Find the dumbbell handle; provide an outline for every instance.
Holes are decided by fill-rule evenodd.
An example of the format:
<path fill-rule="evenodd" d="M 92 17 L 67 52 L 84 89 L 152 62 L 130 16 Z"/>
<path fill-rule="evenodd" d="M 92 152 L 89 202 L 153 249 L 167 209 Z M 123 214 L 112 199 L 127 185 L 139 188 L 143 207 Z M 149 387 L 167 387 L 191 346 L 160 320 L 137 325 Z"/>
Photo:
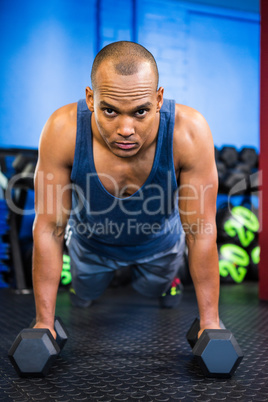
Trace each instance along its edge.
<path fill-rule="evenodd" d="M 222 339 L 225 340 L 227 335 L 228 338 L 232 336 L 232 332 L 226 329 L 205 329 L 195 343 L 195 344 L 192 351 L 195 356 L 197 354 L 199 349 L 199 345 L 202 344 L 204 338 L 205 339 L 208 333 L 211 338 L 211 339 L 220 340 Z"/>
<path fill-rule="evenodd" d="M 60 349 L 61 350 L 62 350 L 68 338 L 68 334 L 65 328 L 64 327 L 62 320 L 57 316 L 55 318 L 54 324 L 54 328 L 56 332 L 57 338 L 56 336 L 56 341 Z M 33 319 L 33 320 L 30 325 L 29 328 L 33 328 L 36 323 L 36 319 Z"/>
<path fill-rule="evenodd" d="M 194 349 L 193 348 L 198 340 L 198 333 L 200 330 L 200 320 L 197 318 L 196 318 L 187 334 L 187 339 L 192 349 Z M 222 330 L 224 330 L 226 329 L 222 321 L 220 319 L 220 326 Z"/>

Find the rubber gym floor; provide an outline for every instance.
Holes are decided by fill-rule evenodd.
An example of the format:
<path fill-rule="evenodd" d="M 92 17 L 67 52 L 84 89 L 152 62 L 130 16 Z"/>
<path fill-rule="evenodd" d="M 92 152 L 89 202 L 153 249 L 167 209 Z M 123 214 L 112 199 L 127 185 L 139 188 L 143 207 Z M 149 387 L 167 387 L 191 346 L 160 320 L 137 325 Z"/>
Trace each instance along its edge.
<path fill-rule="evenodd" d="M 133 291 L 131 287 L 109 288 L 101 298 L 88 309 L 78 309 L 70 305 L 68 293 L 61 290 L 58 295 L 56 312 L 62 319 L 69 333 L 68 341 L 46 378 L 19 378 L 8 359 L 7 353 L 18 332 L 29 325 L 35 313 L 33 295 L 19 295 L 8 289 L 0 289 L 0 310 L 0 401 L 52 401 L 56 402 L 79 401 L 192 401 L 268 401 L 268 324 L 267 303 L 258 301 L 258 283 L 252 282 L 238 285 L 221 285 L 220 314 L 225 326 L 233 332 L 245 355 L 239 367 L 231 379 L 211 379 L 203 376 L 193 356 L 185 336 L 193 320 L 197 314 L 197 306 L 193 287 L 186 287 L 181 304 L 174 310 L 159 309 L 157 300 L 143 297 Z"/>

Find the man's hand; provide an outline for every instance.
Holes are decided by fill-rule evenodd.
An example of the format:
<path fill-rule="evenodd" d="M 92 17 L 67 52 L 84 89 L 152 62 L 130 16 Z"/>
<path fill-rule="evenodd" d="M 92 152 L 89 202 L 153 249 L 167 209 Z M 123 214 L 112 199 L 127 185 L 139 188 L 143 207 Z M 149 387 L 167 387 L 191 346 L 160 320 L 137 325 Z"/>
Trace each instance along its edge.
<path fill-rule="evenodd" d="M 54 338 L 55 340 L 57 336 L 55 331 L 53 327 L 49 327 L 45 324 L 41 322 L 37 322 L 34 327 L 35 328 L 49 329 L 51 333 Z"/>
<path fill-rule="evenodd" d="M 214 323 L 207 325 L 200 329 L 198 333 L 198 339 L 199 339 L 204 330 L 209 329 L 222 329 L 218 323 L 216 323 L 212 324 Z"/>

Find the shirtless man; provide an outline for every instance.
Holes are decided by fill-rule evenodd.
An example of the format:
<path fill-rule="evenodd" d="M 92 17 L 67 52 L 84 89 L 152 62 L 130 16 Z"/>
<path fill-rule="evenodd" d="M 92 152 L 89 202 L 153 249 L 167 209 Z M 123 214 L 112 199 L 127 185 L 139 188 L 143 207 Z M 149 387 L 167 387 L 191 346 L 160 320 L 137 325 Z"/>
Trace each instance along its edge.
<path fill-rule="evenodd" d="M 200 317 L 200 333 L 207 328 L 220 329 L 218 309 L 219 293 L 219 273 L 215 224 L 217 185 L 218 181 L 214 157 L 214 148 L 210 129 L 203 116 L 194 109 L 163 98 L 164 87 L 158 87 L 158 70 L 153 56 L 143 46 L 130 42 L 116 42 L 105 47 L 95 58 L 91 72 L 92 88 L 86 87 L 86 99 L 64 106 L 53 113 L 45 125 L 40 139 L 39 158 L 35 175 L 36 215 L 33 230 L 34 247 L 33 254 L 33 280 L 36 308 L 36 328 L 49 328 L 55 338 L 54 319 L 57 292 L 61 274 L 64 237 L 68 223 L 67 242 L 71 258 L 73 295 L 73 302 L 86 307 L 102 294 L 110 282 L 116 269 L 130 264 L 133 274 L 133 286 L 137 291 L 152 297 L 165 297 L 176 275 L 183 248 L 185 232 L 188 249 L 189 267 L 196 294 Z"/>

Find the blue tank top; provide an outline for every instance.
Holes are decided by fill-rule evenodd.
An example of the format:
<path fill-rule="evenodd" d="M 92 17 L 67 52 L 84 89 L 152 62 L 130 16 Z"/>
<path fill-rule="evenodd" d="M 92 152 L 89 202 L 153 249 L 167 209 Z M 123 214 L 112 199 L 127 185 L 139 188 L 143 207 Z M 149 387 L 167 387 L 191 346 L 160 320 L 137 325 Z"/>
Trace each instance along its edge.
<path fill-rule="evenodd" d="M 165 99 L 160 112 L 160 120 L 153 166 L 145 183 L 133 195 L 123 198 L 116 197 L 108 192 L 103 185 L 95 169 L 93 154 L 91 122 L 91 114 L 84 100 L 79 100 L 77 110 L 77 133 L 74 160 L 71 174 L 72 190 L 72 211 L 69 221 L 73 235 L 86 247 L 94 253 L 111 258 L 129 261 L 144 258 L 173 247 L 181 235 L 182 229 L 178 209 L 178 199 L 177 184 L 173 160 L 173 136 L 175 117 L 175 101 Z"/>

